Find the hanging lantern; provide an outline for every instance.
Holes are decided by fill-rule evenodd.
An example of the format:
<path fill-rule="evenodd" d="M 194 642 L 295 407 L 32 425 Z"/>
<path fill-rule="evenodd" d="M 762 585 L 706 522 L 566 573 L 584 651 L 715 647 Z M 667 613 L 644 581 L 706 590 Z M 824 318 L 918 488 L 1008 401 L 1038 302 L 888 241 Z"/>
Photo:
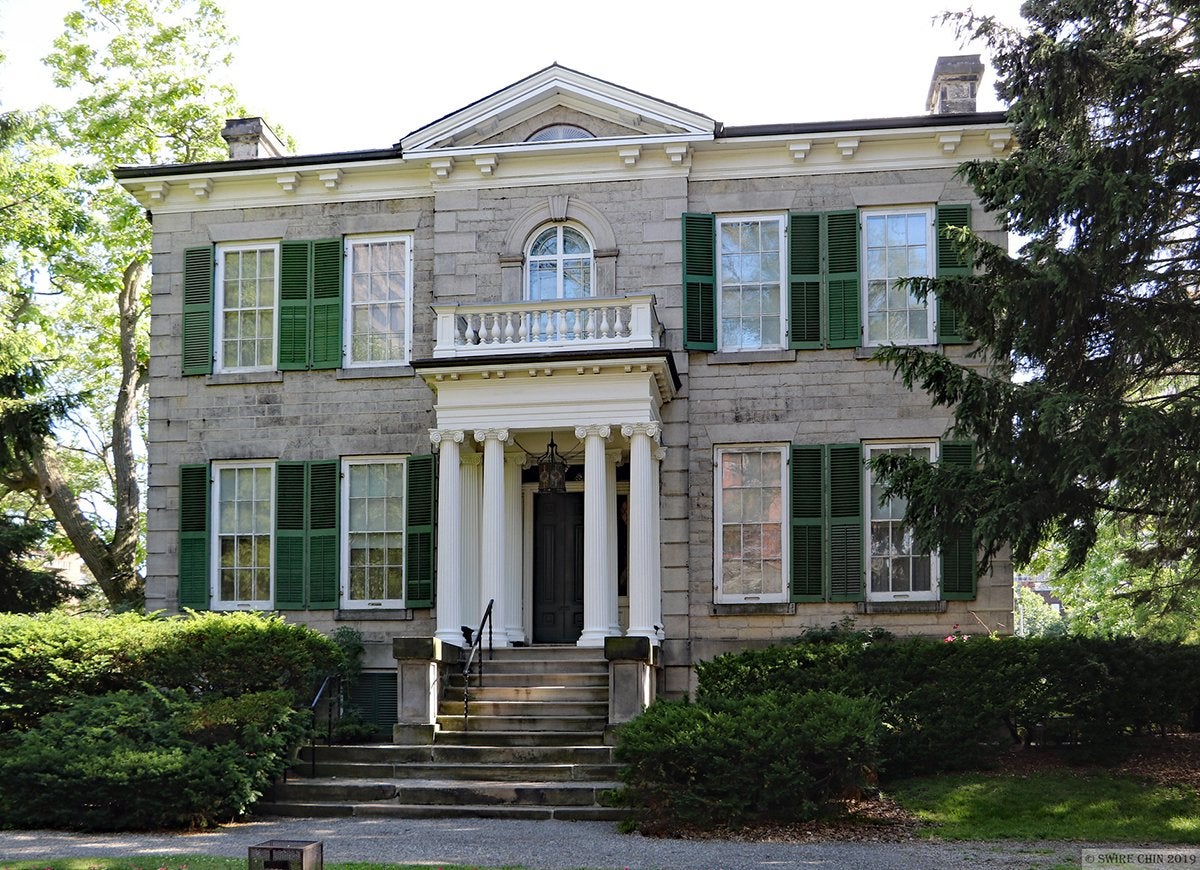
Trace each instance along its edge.
<path fill-rule="evenodd" d="M 566 489 L 566 481 L 567 463 L 558 453 L 552 432 L 547 449 L 537 460 L 538 474 L 538 491 L 545 493 L 564 493 Z"/>

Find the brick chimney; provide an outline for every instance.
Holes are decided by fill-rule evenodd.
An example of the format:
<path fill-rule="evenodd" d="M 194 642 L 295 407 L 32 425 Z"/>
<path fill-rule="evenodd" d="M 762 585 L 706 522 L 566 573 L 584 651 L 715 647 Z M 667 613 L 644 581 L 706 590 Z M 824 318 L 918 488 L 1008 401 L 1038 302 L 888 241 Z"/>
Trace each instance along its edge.
<path fill-rule="evenodd" d="M 285 156 L 285 148 L 276 135 L 261 117 L 228 119 L 220 134 L 227 141 L 229 148 L 229 157 L 234 160 L 279 157 Z"/>
<path fill-rule="evenodd" d="M 985 68 L 978 53 L 973 55 L 941 56 L 936 63 L 927 98 L 927 110 L 932 114 L 955 114 L 975 112 L 978 88 Z"/>

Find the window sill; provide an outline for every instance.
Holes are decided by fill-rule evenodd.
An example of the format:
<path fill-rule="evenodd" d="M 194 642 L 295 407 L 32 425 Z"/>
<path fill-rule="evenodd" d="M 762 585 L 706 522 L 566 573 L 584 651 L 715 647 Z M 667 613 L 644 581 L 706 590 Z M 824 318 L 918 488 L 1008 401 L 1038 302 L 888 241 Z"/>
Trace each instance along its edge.
<path fill-rule="evenodd" d="M 859 602 L 857 608 L 858 612 L 864 614 L 876 613 L 881 614 L 893 613 L 900 614 L 923 613 L 944 613 L 947 609 L 947 602 L 942 600 L 917 600 L 915 601 L 871 601 Z"/>
<path fill-rule="evenodd" d="M 272 383 L 283 383 L 283 372 L 274 370 L 272 371 L 242 372 L 228 372 L 216 373 L 206 376 L 206 385 L 234 385 Z"/>
<path fill-rule="evenodd" d="M 414 611 L 410 609 L 399 608 L 393 609 L 378 608 L 362 609 L 339 609 L 335 611 L 334 617 L 335 621 L 411 621 L 414 617 Z"/>
<path fill-rule="evenodd" d="M 779 602 L 775 603 L 757 602 L 755 603 L 720 604 L 712 604 L 710 613 L 714 616 L 721 616 L 772 615 L 795 615 L 797 605 L 793 602 Z"/>
<path fill-rule="evenodd" d="M 383 365 L 339 368 L 336 373 L 336 380 L 395 377 L 414 377 L 414 370 L 412 366 L 405 364 L 397 364 L 395 365 Z"/>
<path fill-rule="evenodd" d="M 708 364 L 713 365 L 782 362 L 795 362 L 797 358 L 797 351 L 789 349 L 779 350 L 739 351 L 729 351 L 710 353 L 707 360 Z"/>

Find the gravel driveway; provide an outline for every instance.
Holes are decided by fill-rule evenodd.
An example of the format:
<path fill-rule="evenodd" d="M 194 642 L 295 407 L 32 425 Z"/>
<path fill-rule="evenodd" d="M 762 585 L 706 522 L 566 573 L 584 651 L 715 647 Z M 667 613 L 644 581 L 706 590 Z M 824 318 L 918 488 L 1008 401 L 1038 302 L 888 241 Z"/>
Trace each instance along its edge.
<path fill-rule="evenodd" d="M 139 854 L 203 854 L 245 857 L 249 846 L 271 839 L 321 840 L 326 863 L 366 861 L 439 865 L 443 863 L 494 867 L 516 865 L 538 870 L 573 870 L 577 868 L 661 868 L 665 870 L 717 870 L 721 868 L 824 868 L 886 870 L 938 870 L 963 867 L 1046 868 L 1062 864 L 1080 865 L 1080 845 L 1060 842 L 888 843 L 831 842 L 798 844 L 755 842 L 670 840 L 620 834 L 612 822 L 461 820 L 410 820 L 361 818 L 272 820 L 230 825 L 211 832 L 184 834 L 79 834 L 43 831 L 0 831 L 0 860 L 34 859 L 77 856 L 133 856 Z"/>

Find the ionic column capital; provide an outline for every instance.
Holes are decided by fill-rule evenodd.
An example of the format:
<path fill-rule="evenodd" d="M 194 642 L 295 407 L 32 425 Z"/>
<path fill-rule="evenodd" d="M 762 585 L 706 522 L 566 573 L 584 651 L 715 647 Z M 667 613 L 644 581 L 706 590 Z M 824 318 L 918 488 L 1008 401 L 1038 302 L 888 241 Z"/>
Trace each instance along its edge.
<path fill-rule="evenodd" d="M 508 441 L 509 437 L 509 429 L 490 428 L 488 429 L 480 429 L 474 430 L 474 437 L 477 442 L 482 443 L 488 440 L 495 440 L 502 443 Z"/>
<path fill-rule="evenodd" d="M 581 440 L 589 436 L 598 436 L 604 439 L 608 439 L 611 434 L 611 426 L 604 424 L 592 424 L 594 425 L 580 426 L 575 428 L 575 436 Z"/>
<path fill-rule="evenodd" d="M 466 467 L 477 467 L 482 465 L 483 456 L 476 452 L 462 454 L 460 458 L 461 464 Z"/>
<path fill-rule="evenodd" d="M 461 444 L 464 440 L 465 434 L 464 430 L 444 429 L 429 429 L 429 436 L 432 444 L 439 445 L 445 440 Z"/>
<path fill-rule="evenodd" d="M 621 428 L 621 434 L 627 438 L 631 438 L 635 434 L 640 434 L 645 435 L 652 439 L 657 440 L 662 430 L 662 425 L 657 422 L 651 422 L 649 423 L 642 423 L 624 424 Z"/>
<path fill-rule="evenodd" d="M 605 451 L 605 457 L 607 464 L 614 466 L 620 465 L 624 457 L 624 451 L 620 449 L 609 449 Z"/>

